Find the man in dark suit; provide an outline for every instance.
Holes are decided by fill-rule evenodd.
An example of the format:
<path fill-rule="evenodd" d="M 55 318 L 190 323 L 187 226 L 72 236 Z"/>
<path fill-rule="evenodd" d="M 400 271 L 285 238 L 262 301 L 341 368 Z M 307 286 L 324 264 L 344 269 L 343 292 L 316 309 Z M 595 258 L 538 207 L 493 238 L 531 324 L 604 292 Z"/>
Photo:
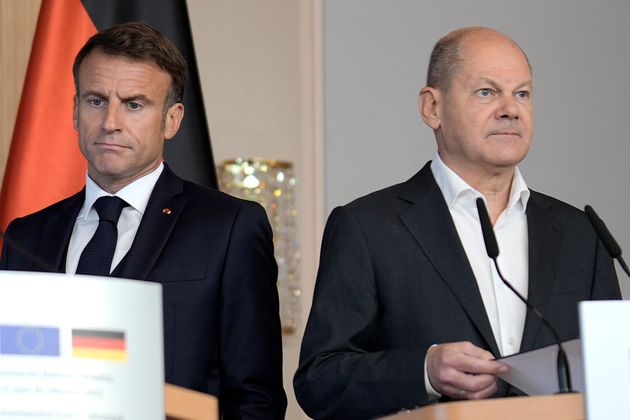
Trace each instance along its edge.
<path fill-rule="evenodd" d="M 166 382 L 219 396 L 221 414 L 225 419 L 258 418 L 271 419 L 284 418 L 286 399 L 282 385 L 282 352 L 276 283 L 277 269 L 273 253 L 272 233 L 264 211 L 259 205 L 187 182 L 175 175 L 162 160 L 163 143 L 176 134 L 184 113 L 182 100 L 187 77 L 186 63 L 174 45 L 152 27 L 136 22 L 112 27 L 93 36 L 76 57 L 74 71 L 76 88 L 74 122 L 79 134 L 79 145 L 88 162 L 86 187 L 77 194 L 29 216 L 12 221 L 6 234 L 56 272 L 98 274 L 105 264 L 103 275 L 159 282 L 163 285 Z M 12 270 L 42 270 L 39 265 L 4 243 L 0 268 Z M 115 207 L 113 219 L 105 214 Z"/>
<path fill-rule="evenodd" d="M 516 166 L 529 150 L 532 135 L 531 70 L 526 56 L 514 41 L 488 28 L 464 28 L 448 34 L 435 45 L 430 61 L 427 86 L 420 91 L 420 115 L 435 132 L 438 155 L 408 181 L 362 197 L 331 212 L 325 231 L 313 304 L 302 345 L 300 365 L 293 382 L 300 406 L 313 418 L 369 418 L 436 401 L 504 396 L 518 392 L 496 378 L 508 368 L 494 358 L 554 343 L 551 332 L 501 282 L 486 253 L 475 203 L 477 197 L 485 200 L 501 251 L 498 262 L 506 277 L 539 309 L 565 340 L 578 337 L 577 303 L 582 300 L 620 298 L 619 288 L 611 260 L 582 212 L 551 197 L 529 190 Z"/>

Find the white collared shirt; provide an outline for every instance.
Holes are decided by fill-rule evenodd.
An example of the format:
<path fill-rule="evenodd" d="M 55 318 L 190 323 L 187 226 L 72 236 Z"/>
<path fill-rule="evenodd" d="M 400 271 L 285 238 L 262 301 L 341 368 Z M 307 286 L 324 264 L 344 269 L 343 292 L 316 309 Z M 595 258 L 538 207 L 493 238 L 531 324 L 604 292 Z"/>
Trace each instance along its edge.
<path fill-rule="evenodd" d="M 502 283 L 491 260 L 487 255 L 481 230 L 476 204 L 476 198 L 481 197 L 487 203 L 482 194 L 474 189 L 443 163 L 437 154 L 431 165 L 432 172 L 447 204 L 463 246 L 475 276 L 496 341 L 503 356 L 518 353 L 520 346 L 527 307 Z M 499 249 L 498 264 L 505 278 L 521 293 L 526 297 L 528 292 L 528 243 L 526 209 L 530 193 L 517 167 L 513 178 L 508 204 L 495 223 L 494 229 Z"/>
<path fill-rule="evenodd" d="M 481 197 L 487 203 L 486 198 L 446 166 L 437 153 L 431 164 L 432 173 L 443 195 L 475 277 L 493 333 L 502 356 L 510 355 L 519 352 L 527 308 L 502 282 L 491 259 L 487 255 L 476 205 L 476 198 Z M 525 298 L 528 294 L 528 234 L 526 210 L 530 193 L 520 172 L 516 167 L 512 182 L 508 204 L 495 223 L 494 230 L 500 252 L 497 261 L 503 275 Z M 440 396 L 429 384 L 425 361 L 425 384 L 429 395 Z"/>
<path fill-rule="evenodd" d="M 125 200 L 129 205 L 123 209 L 117 225 L 118 231 L 118 237 L 115 251 L 110 269 L 110 273 L 118 265 L 130 249 L 154 187 L 164 168 L 164 164 L 162 162 L 155 170 L 126 186 L 113 195 Z M 98 214 L 93 207 L 94 202 L 102 196 L 112 195 L 102 189 L 86 174 L 85 201 L 77 217 L 70 240 L 66 260 L 66 273 L 75 274 L 81 253 L 96 231 L 99 220 Z"/>

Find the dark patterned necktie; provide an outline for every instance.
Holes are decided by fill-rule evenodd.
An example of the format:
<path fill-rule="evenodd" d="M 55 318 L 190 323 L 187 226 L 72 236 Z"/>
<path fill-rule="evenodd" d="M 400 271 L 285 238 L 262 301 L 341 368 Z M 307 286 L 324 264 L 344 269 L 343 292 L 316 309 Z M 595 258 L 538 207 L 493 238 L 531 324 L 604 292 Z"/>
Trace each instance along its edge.
<path fill-rule="evenodd" d="M 122 211 L 128 204 L 123 200 L 118 197 L 104 196 L 97 199 L 94 206 L 99 216 L 99 223 L 96 232 L 84 249 L 82 253 L 77 267 L 76 274 L 85 274 L 103 276 L 109 276 L 110 270 L 116 246 L 118 233 L 117 228 L 118 220 Z"/>

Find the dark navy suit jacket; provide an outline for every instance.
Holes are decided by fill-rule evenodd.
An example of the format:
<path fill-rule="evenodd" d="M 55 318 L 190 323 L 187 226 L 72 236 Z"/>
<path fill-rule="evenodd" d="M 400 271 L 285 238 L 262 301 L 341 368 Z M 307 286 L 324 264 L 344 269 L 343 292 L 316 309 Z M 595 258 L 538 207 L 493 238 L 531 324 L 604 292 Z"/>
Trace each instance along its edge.
<path fill-rule="evenodd" d="M 433 344 L 462 341 L 469 341 L 500 356 L 475 278 L 445 201 L 428 164 L 408 181 L 371 194 L 333 211 L 328 220 L 324 236 L 313 304 L 302 345 L 299 368 L 294 379 L 295 394 L 306 413 L 315 418 L 369 418 L 428 403 L 424 380 L 424 360 L 427 349 Z M 529 253 L 529 278 L 528 299 L 559 330 L 562 340 L 578 337 L 578 302 L 582 300 L 620 298 L 620 292 L 612 262 L 583 212 L 552 198 L 532 191 L 527 206 Z M 552 335 L 532 313 L 527 312 L 520 351 L 531 349 L 554 342 Z M 505 396 L 514 391 L 500 381 L 497 396 Z"/>
<path fill-rule="evenodd" d="M 282 384 L 282 347 L 276 284 L 277 270 L 273 250 L 272 233 L 264 210 L 256 203 L 239 199 L 181 180 L 166 166 L 153 191 L 131 248 L 119 267 L 112 273 L 118 277 L 159 282 L 163 288 L 165 349 L 165 378 L 167 382 L 218 396 L 222 413 L 225 419 L 256 418 L 275 419 L 284 417 L 286 399 Z M 64 272 L 66 251 L 76 219 L 84 200 L 84 190 L 32 215 L 14 220 L 7 229 L 7 235 L 60 272 Z M 5 244 L 3 248 L 0 269 L 38 271 L 37 266 Z"/>

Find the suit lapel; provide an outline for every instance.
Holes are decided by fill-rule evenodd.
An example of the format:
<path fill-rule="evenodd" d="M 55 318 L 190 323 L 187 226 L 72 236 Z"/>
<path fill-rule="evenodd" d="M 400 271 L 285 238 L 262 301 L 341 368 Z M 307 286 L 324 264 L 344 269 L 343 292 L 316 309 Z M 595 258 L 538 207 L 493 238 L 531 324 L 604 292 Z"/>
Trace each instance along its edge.
<path fill-rule="evenodd" d="M 59 273 L 65 271 L 65 258 L 67 249 L 76 220 L 85 198 L 85 188 L 83 190 L 61 203 L 61 210 L 44 224 L 42 231 L 41 239 L 38 245 L 37 254 L 49 265 L 56 268 Z"/>
<path fill-rule="evenodd" d="M 145 279 L 153 268 L 167 241 L 186 203 L 186 199 L 183 193 L 183 181 L 178 177 L 165 165 L 164 171 L 159 178 L 150 197 L 144 214 L 132 245 L 124 260 L 124 265 L 120 273 L 120 277 L 134 279 Z"/>
<path fill-rule="evenodd" d="M 529 264 L 528 297 L 529 302 L 543 314 L 547 312 L 546 308 L 553 288 L 557 273 L 558 257 L 562 235 L 561 229 L 557 220 L 549 214 L 548 209 L 543 206 L 537 194 L 533 191 L 527 206 Z M 536 315 L 528 311 L 526 318 L 521 346 L 521 352 L 531 349 L 534 343 L 542 322 Z"/>
<path fill-rule="evenodd" d="M 413 204 L 400 214 L 400 219 L 414 237 L 443 280 L 448 286 L 472 321 L 486 341 L 492 352 L 496 355 L 500 355 L 473 272 L 460 240 L 443 196 L 432 175 L 429 162 L 424 168 L 404 185 L 399 198 Z"/>

